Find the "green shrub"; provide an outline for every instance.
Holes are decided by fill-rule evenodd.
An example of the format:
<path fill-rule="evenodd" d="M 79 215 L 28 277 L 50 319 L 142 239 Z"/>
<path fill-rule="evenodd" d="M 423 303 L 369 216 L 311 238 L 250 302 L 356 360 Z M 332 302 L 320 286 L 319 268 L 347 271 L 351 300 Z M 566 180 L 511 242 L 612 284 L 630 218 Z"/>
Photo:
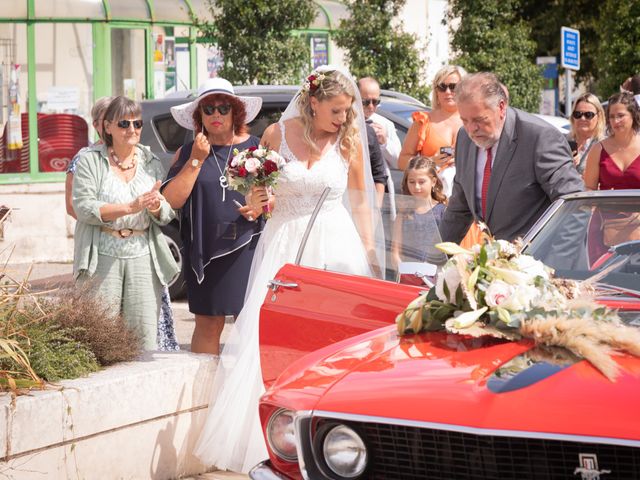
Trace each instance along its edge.
<path fill-rule="evenodd" d="M 135 359 L 141 351 L 141 339 L 135 330 L 127 326 L 120 314 L 97 297 L 88 286 L 38 294 L 30 292 L 28 282 L 14 280 L 5 272 L 4 268 L 0 268 L 0 390 L 10 390 L 15 393 L 22 393 L 23 389 L 45 386 L 43 380 L 54 381 L 79 377 L 97 371 L 102 366 Z"/>
<path fill-rule="evenodd" d="M 87 345 L 93 353 L 101 366 L 107 366 L 115 363 L 134 360 L 142 351 L 142 342 L 140 333 L 135 329 L 127 325 L 119 311 L 103 301 L 91 291 L 90 286 L 70 288 L 57 291 L 51 298 L 40 302 L 43 309 L 49 313 L 50 321 L 67 329 L 72 338 Z"/>
<path fill-rule="evenodd" d="M 99 370 L 100 368 L 95 356 L 87 346 L 73 338 L 73 332 L 69 330 L 48 322 L 36 322 L 30 324 L 24 331 L 27 345 L 24 349 L 28 356 L 31 366 L 38 376 L 48 381 L 55 381 L 80 377 Z"/>

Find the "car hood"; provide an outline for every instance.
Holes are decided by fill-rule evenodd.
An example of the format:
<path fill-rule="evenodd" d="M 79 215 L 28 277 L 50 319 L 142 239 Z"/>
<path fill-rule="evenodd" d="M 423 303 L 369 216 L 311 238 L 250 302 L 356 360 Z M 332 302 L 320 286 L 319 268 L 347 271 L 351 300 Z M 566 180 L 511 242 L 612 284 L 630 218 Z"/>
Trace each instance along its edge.
<path fill-rule="evenodd" d="M 392 326 L 359 338 L 356 343 L 334 352 L 311 366 L 301 369 L 288 380 L 281 378 L 277 383 L 277 397 L 305 396 L 309 401 L 306 407 L 317 411 L 460 426 L 482 429 L 528 431 L 640 440 L 637 406 L 640 402 L 640 360 L 625 356 L 615 357 L 622 368 L 617 381 L 611 382 L 586 361 L 548 360 L 548 356 L 528 341 L 511 342 L 489 338 L 473 338 L 441 332 L 399 337 Z"/>

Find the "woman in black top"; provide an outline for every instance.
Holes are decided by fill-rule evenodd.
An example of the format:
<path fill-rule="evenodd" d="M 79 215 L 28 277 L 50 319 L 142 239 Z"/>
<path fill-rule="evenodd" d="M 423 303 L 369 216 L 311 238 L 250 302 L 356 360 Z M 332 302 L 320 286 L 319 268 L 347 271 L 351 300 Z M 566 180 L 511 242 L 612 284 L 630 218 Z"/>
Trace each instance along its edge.
<path fill-rule="evenodd" d="M 259 139 L 249 134 L 247 125 L 259 112 L 262 101 L 257 97 L 240 97 L 235 95 L 231 84 L 226 80 L 214 77 L 201 85 L 195 101 L 170 109 L 179 125 L 198 132 L 194 141 L 183 146 L 177 153 L 178 158 L 168 174 L 162 193 L 174 209 L 182 209 L 181 231 L 186 261 L 185 275 L 190 313 L 194 313 L 196 323 L 191 344 L 192 352 L 219 354 L 220 340 L 226 314 L 236 316 L 242 307 L 252 259 L 256 243 L 264 223 L 258 212 L 244 205 L 246 199 L 238 192 L 229 190 L 224 179 L 226 167 L 233 156 L 233 151 L 259 145 Z"/>

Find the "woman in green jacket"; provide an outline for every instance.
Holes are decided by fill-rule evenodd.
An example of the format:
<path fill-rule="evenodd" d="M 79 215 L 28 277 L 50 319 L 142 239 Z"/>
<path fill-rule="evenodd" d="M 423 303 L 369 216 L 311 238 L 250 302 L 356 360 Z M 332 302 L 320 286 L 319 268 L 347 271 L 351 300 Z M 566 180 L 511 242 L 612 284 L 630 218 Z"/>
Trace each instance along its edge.
<path fill-rule="evenodd" d="M 121 311 L 128 324 L 139 330 L 146 350 L 157 349 L 156 333 L 163 286 L 179 271 L 159 227 L 174 219 L 175 213 L 159 192 L 160 183 L 166 172 L 160 160 L 146 147 L 139 145 L 142 122 L 140 104 L 121 96 L 113 100 L 104 115 L 104 144 L 91 147 L 79 157 L 73 182 L 73 206 L 78 218 L 75 231 L 74 276 L 82 284 L 90 281 L 99 295 Z"/>

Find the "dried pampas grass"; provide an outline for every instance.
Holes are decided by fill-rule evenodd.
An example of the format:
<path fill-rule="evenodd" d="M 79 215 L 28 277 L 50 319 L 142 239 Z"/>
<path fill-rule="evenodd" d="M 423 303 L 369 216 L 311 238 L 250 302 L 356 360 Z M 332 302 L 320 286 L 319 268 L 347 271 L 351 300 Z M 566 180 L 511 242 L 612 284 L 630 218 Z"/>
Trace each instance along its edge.
<path fill-rule="evenodd" d="M 611 356 L 617 352 L 625 352 L 640 357 L 640 332 L 636 329 L 617 322 L 591 320 L 583 318 L 572 318 L 565 316 L 551 316 L 546 318 L 536 318 L 525 321 L 520 328 L 520 332 L 524 337 L 533 339 L 539 345 L 563 347 L 579 357 L 586 359 L 612 382 L 619 376 L 619 366 Z"/>

